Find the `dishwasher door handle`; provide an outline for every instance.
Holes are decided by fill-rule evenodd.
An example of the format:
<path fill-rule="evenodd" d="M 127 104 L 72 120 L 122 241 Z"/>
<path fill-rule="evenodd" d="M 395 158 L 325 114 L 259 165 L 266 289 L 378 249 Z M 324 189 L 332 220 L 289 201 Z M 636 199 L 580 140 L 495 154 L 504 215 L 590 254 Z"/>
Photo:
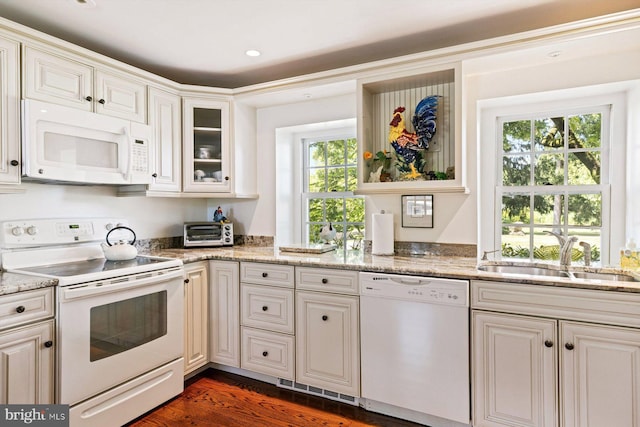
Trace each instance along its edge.
<path fill-rule="evenodd" d="M 404 278 L 391 278 L 392 281 L 403 285 L 421 286 L 425 286 L 431 284 L 431 280 L 414 279 L 406 278 L 402 277 Z"/>

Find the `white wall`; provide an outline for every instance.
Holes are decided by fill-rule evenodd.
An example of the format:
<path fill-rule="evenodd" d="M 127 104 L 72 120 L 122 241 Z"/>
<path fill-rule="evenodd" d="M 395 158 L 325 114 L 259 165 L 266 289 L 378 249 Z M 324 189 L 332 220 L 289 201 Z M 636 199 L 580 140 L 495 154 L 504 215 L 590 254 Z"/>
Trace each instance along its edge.
<path fill-rule="evenodd" d="M 138 239 L 180 236 L 183 234 L 183 222 L 188 221 L 206 220 L 206 201 L 201 199 L 152 198 L 138 197 L 116 197 L 116 188 L 105 186 L 82 186 L 28 183 L 23 185 L 27 192 L 20 194 L 0 194 L 0 221 L 19 219 L 40 218 L 64 218 L 108 217 L 112 216 L 125 219 L 134 230 Z"/>

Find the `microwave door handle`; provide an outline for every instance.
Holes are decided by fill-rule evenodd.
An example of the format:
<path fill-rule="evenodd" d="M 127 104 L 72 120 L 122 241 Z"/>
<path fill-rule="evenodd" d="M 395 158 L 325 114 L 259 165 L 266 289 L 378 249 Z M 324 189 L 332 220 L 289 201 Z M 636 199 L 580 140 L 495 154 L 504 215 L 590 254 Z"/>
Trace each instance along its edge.
<path fill-rule="evenodd" d="M 124 146 L 127 151 L 122 150 L 124 154 L 122 155 L 123 163 L 127 164 L 123 169 L 124 173 L 123 173 L 125 181 L 129 182 L 131 177 L 132 169 L 131 154 L 130 149 L 132 145 L 130 139 L 130 135 L 128 127 L 124 126 L 122 134 L 122 137 L 124 141 Z"/>

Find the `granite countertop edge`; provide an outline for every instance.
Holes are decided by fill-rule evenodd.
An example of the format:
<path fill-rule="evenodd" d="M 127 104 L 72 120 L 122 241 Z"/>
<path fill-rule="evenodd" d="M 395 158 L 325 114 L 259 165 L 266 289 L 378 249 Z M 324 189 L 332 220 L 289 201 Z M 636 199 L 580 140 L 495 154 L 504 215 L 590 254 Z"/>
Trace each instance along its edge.
<path fill-rule="evenodd" d="M 57 286 L 58 280 L 56 279 L 40 277 L 22 274 L 6 272 L 0 272 L 0 295 L 7 295 L 50 287 Z"/>
<path fill-rule="evenodd" d="M 554 277 L 515 275 L 487 272 L 478 270 L 479 263 L 477 258 L 421 254 L 417 255 L 397 255 L 383 256 L 357 251 L 349 252 L 335 251 L 318 254 L 287 252 L 280 252 L 277 247 L 247 247 L 237 246 L 232 248 L 186 249 L 170 249 L 151 251 L 148 255 L 181 259 L 184 264 L 211 260 L 259 262 L 308 267 L 319 267 L 397 274 L 405 274 L 469 280 L 479 280 L 559 287 L 634 293 L 640 293 L 640 282 L 631 282 L 596 280 L 579 280 Z M 633 275 L 640 279 L 637 272 L 624 271 L 618 268 L 605 268 L 575 267 L 585 271 L 598 271 Z"/>

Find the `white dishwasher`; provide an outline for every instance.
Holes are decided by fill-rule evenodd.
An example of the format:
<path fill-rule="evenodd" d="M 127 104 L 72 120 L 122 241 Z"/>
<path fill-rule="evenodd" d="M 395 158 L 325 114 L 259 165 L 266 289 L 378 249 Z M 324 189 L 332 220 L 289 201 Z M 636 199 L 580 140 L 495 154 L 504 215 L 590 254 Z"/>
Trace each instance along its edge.
<path fill-rule="evenodd" d="M 469 282 L 465 280 L 446 279 L 426 277 L 362 272 L 360 276 L 361 374 L 362 395 L 366 409 L 427 424 L 434 427 L 468 426 L 470 422 L 469 324 Z"/>

